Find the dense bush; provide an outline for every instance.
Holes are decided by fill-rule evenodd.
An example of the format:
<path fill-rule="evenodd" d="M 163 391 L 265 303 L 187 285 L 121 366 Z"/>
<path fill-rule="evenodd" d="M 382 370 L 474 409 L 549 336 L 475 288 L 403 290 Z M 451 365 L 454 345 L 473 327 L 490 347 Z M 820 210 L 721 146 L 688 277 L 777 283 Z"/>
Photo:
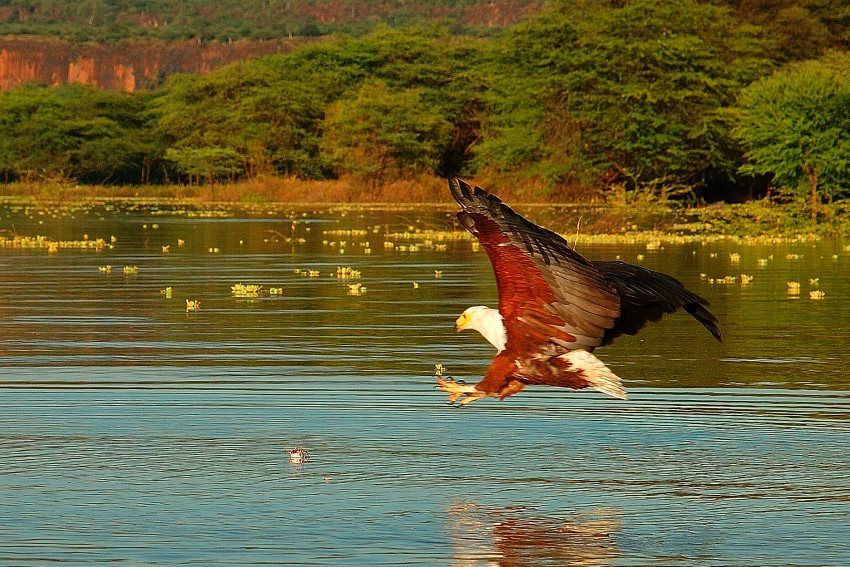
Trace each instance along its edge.
<path fill-rule="evenodd" d="M 828 55 L 821 59 L 792 65 L 749 86 L 742 95 L 734 133 L 745 145 L 748 162 L 740 167 L 744 173 L 769 175 L 779 190 L 801 200 L 808 199 L 811 215 L 816 217 L 820 204 L 824 201 L 847 196 L 850 191 L 850 55 L 843 53 Z"/>

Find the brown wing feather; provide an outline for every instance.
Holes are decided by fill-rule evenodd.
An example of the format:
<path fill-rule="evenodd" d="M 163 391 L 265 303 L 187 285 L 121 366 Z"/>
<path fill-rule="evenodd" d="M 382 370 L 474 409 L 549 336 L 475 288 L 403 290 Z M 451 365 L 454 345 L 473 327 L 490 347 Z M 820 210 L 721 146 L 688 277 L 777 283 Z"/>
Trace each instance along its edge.
<path fill-rule="evenodd" d="M 569 350 L 581 348 L 591 350 L 602 343 L 606 330 L 611 328 L 620 314 L 619 297 L 614 289 L 591 263 L 571 248 L 562 237 L 532 223 L 501 202 L 497 197 L 457 179 L 451 179 L 450 186 L 452 193 L 464 210 L 458 213 L 458 220 L 482 243 L 492 263 L 499 291 L 499 310 L 503 316 L 508 337 L 507 348 L 516 352 L 534 352 L 549 343 Z"/>

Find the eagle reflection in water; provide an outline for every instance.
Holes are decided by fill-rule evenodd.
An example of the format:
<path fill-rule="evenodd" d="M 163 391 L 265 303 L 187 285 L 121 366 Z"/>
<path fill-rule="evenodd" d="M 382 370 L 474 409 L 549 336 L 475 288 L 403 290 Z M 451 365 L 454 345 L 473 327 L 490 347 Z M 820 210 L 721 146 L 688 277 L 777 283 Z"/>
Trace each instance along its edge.
<path fill-rule="evenodd" d="M 621 520 L 617 514 L 609 510 L 603 510 L 559 516 L 543 514 L 527 507 L 489 508 L 472 503 L 456 503 L 449 508 L 450 532 L 455 549 L 451 565 L 455 567 L 542 567 L 571 565 L 586 566 L 605 566 L 613 564 L 619 556 L 615 535 L 621 530 Z"/>

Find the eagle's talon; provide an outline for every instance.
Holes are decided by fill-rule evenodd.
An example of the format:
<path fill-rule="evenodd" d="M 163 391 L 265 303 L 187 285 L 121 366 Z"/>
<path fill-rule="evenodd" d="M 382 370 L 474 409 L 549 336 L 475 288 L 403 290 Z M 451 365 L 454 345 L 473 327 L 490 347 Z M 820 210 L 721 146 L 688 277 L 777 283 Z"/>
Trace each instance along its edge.
<path fill-rule="evenodd" d="M 468 385 L 462 380 L 447 379 L 446 377 L 438 377 L 437 380 L 436 388 L 448 394 L 448 405 L 455 407 L 463 406 L 488 395 L 479 390 L 473 385 Z"/>

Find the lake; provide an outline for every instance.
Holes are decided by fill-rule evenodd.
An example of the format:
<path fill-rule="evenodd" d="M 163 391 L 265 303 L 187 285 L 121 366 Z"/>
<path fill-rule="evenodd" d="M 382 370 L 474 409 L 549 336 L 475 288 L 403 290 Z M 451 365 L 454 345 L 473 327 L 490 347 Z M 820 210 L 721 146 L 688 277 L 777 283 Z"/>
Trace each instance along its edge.
<path fill-rule="evenodd" d="M 686 314 L 677 314 L 596 352 L 622 379 L 631 399 L 625 402 L 591 392 L 532 387 L 504 401 L 485 399 L 458 410 L 434 386 L 434 364 L 444 364 L 453 376 L 477 382 L 495 352 L 478 333 L 454 333 L 454 318 L 470 304 L 496 305 L 496 290 L 487 256 L 459 233 L 449 210 L 219 208 L 207 210 L 139 204 L 58 207 L 0 206 L 2 236 L 32 236 L 0 251 L 0 564 L 50 563 L 526 566 L 583 565 L 850 565 L 850 353 L 850 240 L 749 244 L 732 241 L 577 245 L 591 259 L 619 258 L 669 273 L 711 301 L 725 337 L 721 345 Z M 304 449 L 305 463 L 290 463 L 290 450 Z M 262 289 L 233 293 L 235 283 Z M 37 234 L 59 243 L 54 252 Z M 187 312 L 186 300 L 201 303 Z"/>

